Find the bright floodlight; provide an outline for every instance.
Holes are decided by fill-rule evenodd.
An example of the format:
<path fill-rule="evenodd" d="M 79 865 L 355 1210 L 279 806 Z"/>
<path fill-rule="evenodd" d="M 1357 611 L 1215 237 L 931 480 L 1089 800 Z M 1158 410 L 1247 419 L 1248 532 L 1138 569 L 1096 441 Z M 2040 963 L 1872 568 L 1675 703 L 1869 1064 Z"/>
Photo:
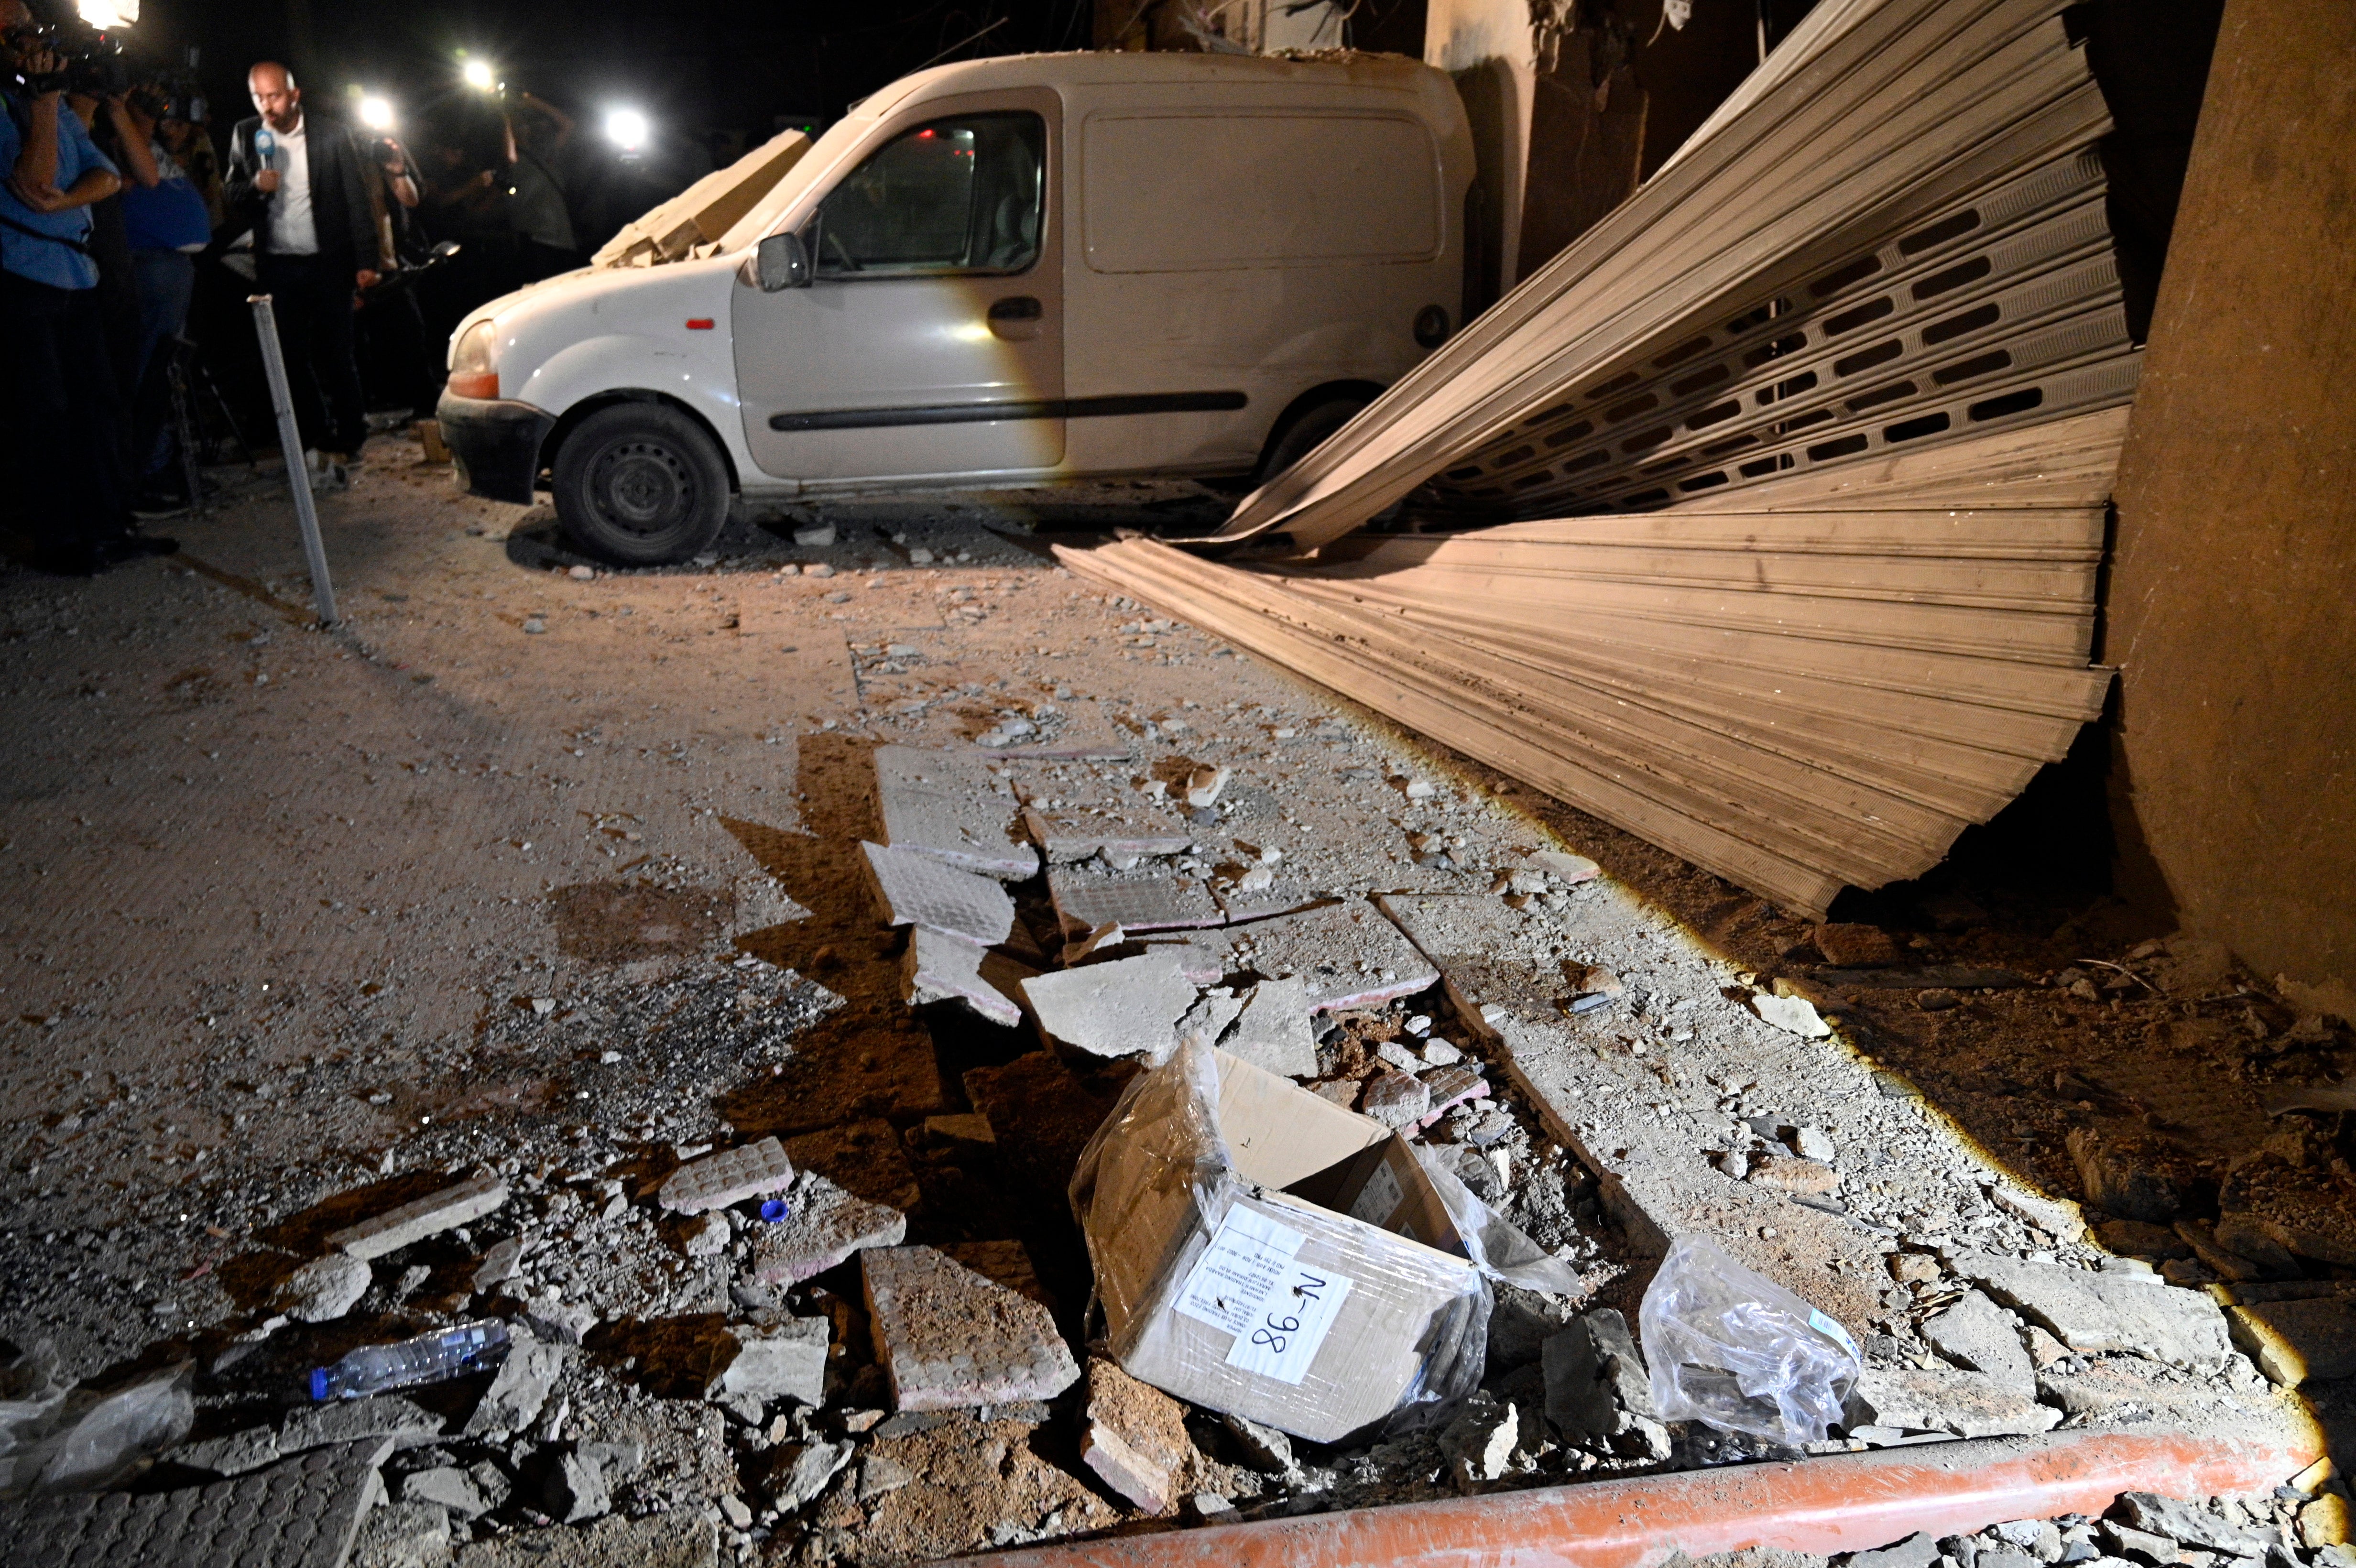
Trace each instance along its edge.
<path fill-rule="evenodd" d="M 467 59 L 461 63 L 462 80 L 468 87 L 482 91 L 490 91 L 496 86 L 496 73 L 488 62 L 480 59 Z"/>
<path fill-rule="evenodd" d="M 102 31 L 131 27 L 138 20 L 139 0 L 78 0 L 78 12 L 81 19 L 90 26 Z"/>
<path fill-rule="evenodd" d="M 649 122 L 643 113 L 634 109 L 618 108 L 607 112 L 605 122 L 605 135 L 621 150 L 626 153 L 641 151 L 645 146 L 650 133 Z"/>
<path fill-rule="evenodd" d="M 358 105 L 358 116 L 363 125 L 371 130 L 382 132 L 391 130 L 394 123 L 393 107 L 386 98 L 377 95 L 367 95 L 360 99 Z"/>

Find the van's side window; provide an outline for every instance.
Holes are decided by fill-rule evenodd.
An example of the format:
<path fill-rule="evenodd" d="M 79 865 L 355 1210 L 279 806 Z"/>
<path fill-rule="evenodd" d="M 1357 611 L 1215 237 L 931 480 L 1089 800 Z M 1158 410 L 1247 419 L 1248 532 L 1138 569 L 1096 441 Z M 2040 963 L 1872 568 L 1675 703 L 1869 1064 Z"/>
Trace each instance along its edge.
<path fill-rule="evenodd" d="M 819 211 L 818 273 L 832 278 L 1017 272 L 1029 268 L 1039 256 L 1044 205 L 1045 125 L 1038 114 L 1005 112 L 939 120 L 906 133 L 875 153 L 823 200 Z"/>

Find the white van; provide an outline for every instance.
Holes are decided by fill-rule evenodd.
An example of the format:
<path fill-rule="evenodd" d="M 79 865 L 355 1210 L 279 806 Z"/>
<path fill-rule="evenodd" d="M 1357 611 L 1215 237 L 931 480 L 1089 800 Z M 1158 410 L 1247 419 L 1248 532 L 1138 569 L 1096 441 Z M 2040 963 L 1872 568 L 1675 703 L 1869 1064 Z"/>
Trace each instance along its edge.
<path fill-rule="evenodd" d="M 1112 475 L 1266 475 L 1294 461 L 1451 332 L 1462 301 L 1464 197 L 1474 170 L 1467 122 L 1450 80 L 1422 63 L 1387 55 L 1306 59 L 1150 53 L 1077 53 L 967 61 L 914 74 L 865 101 L 813 144 L 785 136 L 626 229 L 593 265 L 483 305 L 454 334 L 441 430 L 474 494 L 526 504 L 548 487 L 569 538 L 584 550 L 631 565 L 677 560 L 705 548 L 725 522 L 733 495 L 755 503 L 853 490 L 1001 487 Z"/>

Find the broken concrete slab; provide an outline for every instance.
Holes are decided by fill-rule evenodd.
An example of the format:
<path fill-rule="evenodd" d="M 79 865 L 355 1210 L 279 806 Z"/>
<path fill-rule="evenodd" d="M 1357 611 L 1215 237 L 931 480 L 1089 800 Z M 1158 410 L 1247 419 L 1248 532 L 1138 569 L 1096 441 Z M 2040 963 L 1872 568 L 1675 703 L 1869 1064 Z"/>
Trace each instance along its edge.
<path fill-rule="evenodd" d="M 283 1456 L 275 1429 L 262 1426 L 185 1444 L 171 1451 L 168 1456 L 176 1465 L 220 1476 L 241 1475 L 275 1462 Z"/>
<path fill-rule="evenodd" d="M 48 1495 L 0 1501 L 0 1561 L 12 1564 L 93 1563 L 250 1564 L 252 1568 L 303 1568 L 347 1562 L 364 1514 L 380 1501 L 383 1491 L 377 1469 L 391 1445 L 382 1439 L 317 1450 L 260 1472 L 193 1488 L 134 1495 L 113 1490 Z"/>
<path fill-rule="evenodd" d="M 1945 1432 L 1966 1437 L 2031 1435 L 2048 1431 L 2061 1420 L 2063 1412 L 2037 1401 L 2034 1389 L 2014 1387 L 1985 1373 L 1951 1370 L 1869 1368 L 1864 1371 L 1848 1399 L 1853 1425 L 1872 1425 L 1914 1432 Z"/>
<path fill-rule="evenodd" d="M 2311 1298 L 2231 1307 L 2227 1313 L 2232 1338 L 2276 1384 L 2293 1389 L 2310 1380 L 2329 1381 L 2356 1376 L 2356 1297 L 2319 1296 Z"/>
<path fill-rule="evenodd" d="M 1204 990 L 1178 1021 L 1174 1030 L 1180 1044 L 1198 1044 L 1207 1048 L 1217 1046 L 1240 1014 L 1243 1000 L 1226 987 L 1215 987 Z"/>
<path fill-rule="evenodd" d="M 563 1369 L 569 1352 L 563 1344 L 546 1343 L 528 1334 L 511 1332 L 509 1354 L 462 1431 L 469 1436 L 496 1435 L 522 1431 L 535 1421 Z"/>
<path fill-rule="evenodd" d="M 1038 872 L 1039 851 L 1015 836 L 1013 796 L 980 755 L 884 744 L 873 752 L 874 803 L 884 846 L 920 851 L 961 869 L 1008 880 L 1022 880 Z"/>
<path fill-rule="evenodd" d="M 817 1499 L 831 1479 L 850 1464 L 856 1451 L 853 1444 L 818 1442 L 780 1449 L 769 1471 L 768 1492 L 770 1505 L 782 1514 L 795 1513 Z"/>
<path fill-rule="evenodd" d="M 1360 1094 L 1358 1110 L 1384 1125 L 1397 1129 L 1408 1127 L 1422 1120 L 1432 1110 L 1430 1087 L 1413 1074 L 1391 1070 L 1377 1072 L 1365 1081 Z"/>
<path fill-rule="evenodd" d="M 1281 1076 L 1313 1077 L 1319 1072 L 1309 987 L 1305 980 L 1297 977 L 1261 980 L 1245 991 L 1233 1029 L 1220 1043 L 1221 1048 L 1248 1063 Z"/>
<path fill-rule="evenodd" d="M 1461 1413 L 1440 1432 L 1439 1445 L 1441 1456 L 1459 1482 L 1469 1485 L 1497 1481 L 1506 1474 L 1520 1437 L 1520 1423 L 1515 1404 L 1502 1402 L 1485 1391 L 1476 1390 L 1465 1402 Z"/>
<path fill-rule="evenodd" d="M 466 1469 L 453 1466 L 442 1466 L 410 1473 L 400 1481 L 400 1499 L 404 1504 L 430 1504 L 465 1520 L 473 1520 L 495 1506 L 483 1493 Z"/>
<path fill-rule="evenodd" d="M 1209 950 L 1223 953 L 1224 973 L 1250 972 L 1264 979 L 1301 978 L 1306 986 L 1312 1012 L 1370 1006 L 1427 988 L 1440 977 L 1429 961 L 1379 910 L 1363 901 L 1353 899 L 1308 911 L 1230 927 L 1194 939 Z"/>
<path fill-rule="evenodd" d="M 368 1290 L 373 1275 L 368 1263 L 348 1253 L 331 1253 L 298 1267 L 280 1286 L 274 1296 L 278 1309 L 301 1322 L 316 1323 L 330 1321 L 344 1316 Z"/>
<path fill-rule="evenodd" d="M 1157 1063 L 1175 1047 L 1175 1025 L 1195 1000 L 1197 989 L 1174 955 L 1151 953 L 1035 976 L 1023 983 L 1022 989 L 1048 1042 L 1104 1058 L 1141 1055 Z"/>
<path fill-rule="evenodd" d="M 576 1524 L 604 1517 L 612 1511 L 612 1499 L 602 1468 L 575 1451 L 561 1454 L 541 1491 L 547 1515 L 562 1524 Z"/>
<path fill-rule="evenodd" d="M 657 1194 L 661 1207 L 677 1213 L 696 1214 L 785 1189 L 792 1183 L 795 1172 L 781 1141 L 773 1136 L 739 1147 L 712 1153 L 679 1166 L 664 1181 Z"/>
<path fill-rule="evenodd" d="M 446 1568 L 452 1555 L 449 1511 L 433 1503 L 401 1501 L 379 1507 L 367 1513 L 352 1543 L 349 1568 Z"/>
<path fill-rule="evenodd" d="M 1804 997 L 1758 991 L 1750 999 L 1751 1009 L 1763 1021 L 1788 1033 L 1809 1039 L 1827 1039 L 1833 1031 L 1820 1016 L 1815 1004 Z"/>
<path fill-rule="evenodd" d="M 1171 1397 L 1130 1376 L 1108 1358 L 1092 1358 L 1087 1370 L 1087 1396 L 1080 1450 L 1081 1461 L 1109 1488 L 1142 1513 L 1155 1516 L 1171 1512 L 1191 1484 L 1200 1457 L 1184 1426 L 1185 1409 Z"/>
<path fill-rule="evenodd" d="M 2072 1350 L 2083 1354 L 2125 1351 L 2190 1367 L 2213 1367 L 2232 1352 L 2225 1322 L 2216 1302 L 2200 1292 L 2172 1287 L 2152 1276 L 2075 1269 L 2059 1264 L 1993 1257 L 1957 1250 L 1945 1254 L 1950 1270 L 1987 1288 L 1990 1294 L 2049 1329 Z"/>
<path fill-rule="evenodd" d="M 816 1171 L 801 1171 L 785 1196 L 788 1212 L 782 1219 L 760 1225 L 754 1232 L 750 1272 L 758 1282 L 773 1285 L 792 1285 L 835 1268 L 865 1248 L 896 1246 L 905 1237 L 908 1220 L 902 1211 L 855 1197 Z"/>
<path fill-rule="evenodd" d="M 1201 880 L 1183 875 L 1141 873 L 1121 874 L 1093 870 L 1082 866 L 1054 866 L 1048 870 L 1048 891 L 1065 932 L 1080 935 L 1111 923 L 1129 933 L 1199 928 L 1221 924 L 1226 917 Z"/>
<path fill-rule="evenodd" d="M 506 1182 L 497 1176 L 487 1175 L 464 1181 L 327 1235 L 326 1246 L 359 1259 L 374 1259 L 432 1235 L 457 1228 L 500 1208 L 509 1196 Z"/>
<path fill-rule="evenodd" d="M 1541 1355 L 1546 1418 L 1571 1443 L 1606 1439 L 1616 1448 L 1656 1458 L 1667 1456 L 1667 1430 L 1657 1421 L 1645 1367 L 1622 1315 L 1608 1307 L 1587 1313 L 1545 1341 Z"/>
<path fill-rule="evenodd" d="M 1021 985 L 1038 972 L 999 953 L 919 925 L 912 931 L 909 944 L 901 963 L 901 995 L 912 1007 L 953 1000 L 992 1023 L 1010 1028 L 1019 1026 L 1023 1018 Z"/>
<path fill-rule="evenodd" d="M 786 1149 L 798 1169 L 816 1172 L 856 1197 L 905 1211 L 916 1209 L 921 1200 L 919 1188 L 905 1141 L 892 1124 L 878 1118 L 867 1118 L 787 1139 Z"/>
<path fill-rule="evenodd" d="M 812 1408 L 822 1403 L 831 1331 L 830 1322 L 823 1317 L 790 1317 L 776 1323 L 731 1325 L 727 1331 L 736 1349 L 708 1391 L 706 1395 L 748 1395 L 765 1404 L 784 1398 Z"/>
<path fill-rule="evenodd" d="M 295 1407 L 284 1415 L 275 1439 L 280 1456 L 345 1444 L 385 1439 L 401 1447 L 414 1446 L 440 1435 L 447 1424 L 444 1417 L 400 1394 L 381 1394 L 356 1400 Z"/>
<path fill-rule="evenodd" d="M 1568 852 L 1542 849 L 1532 852 L 1527 858 L 1530 864 L 1546 872 L 1551 880 L 1560 885 L 1570 886 L 1595 880 L 1601 875 L 1601 867 L 1590 858 Z"/>
<path fill-rule="evenodd" d="M 2021 1340 L 2019 1325 L 2013 1316 L 1977 1291 L 1968 1291 L 1952 1306 L 1922 1324 L 1922 1335 L 1939 1353 L 1965 1369 L 1987 1374 L 2007 1389 L 2034 1393 L 2036 1370 Z"/>
<path fill-rule="evenodd" d="M 1106 799 L 1073 811 L 1026 806 L 1021 815 L 1024 828 L 1044 852 L 1051 869 L 1100 854 L 1113 859 L 1180 855 L 1187 851 L 1194 838 L 1190 827 L 1144 803 L 1135 806 Z"/>
<path fill-rule="evenodd" d="M 930 1246 L 906 1246 L 866 1251 L 861 1254 L 862 1277 L 879 1361 L 884 1368 L 900 1410 L 955 1410 L 1053 1398 L 1079 1379 L 1080 1371 L 1045 1308 L 959 1264 Z"/>
<path fill-rule="evenodd" d="M 942 862 L 939 859 L 916 850 L 862 842 L 862 862 L 878 913 L 887 926 L 916 925 L 985 947 L 1007 941 L 1014 921 L 1014 904 L 1000 882 Z"/>

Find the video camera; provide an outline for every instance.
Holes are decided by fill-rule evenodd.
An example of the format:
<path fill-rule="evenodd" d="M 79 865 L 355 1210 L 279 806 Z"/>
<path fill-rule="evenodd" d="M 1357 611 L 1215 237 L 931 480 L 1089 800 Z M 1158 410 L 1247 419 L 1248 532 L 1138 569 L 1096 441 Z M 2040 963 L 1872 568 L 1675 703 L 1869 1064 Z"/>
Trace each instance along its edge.
<path fill-rule="evenodd" d="M 60 69 L 35 74 L 17 73 L 16 82 L 22 91 L 34 94 L 59 91 L 104 98 L 129 89 L 134 74 L 122 40 L 78 20 L 62 26 L 43 25 L 36 27 L 37 48 L 63 57 Z"/>

